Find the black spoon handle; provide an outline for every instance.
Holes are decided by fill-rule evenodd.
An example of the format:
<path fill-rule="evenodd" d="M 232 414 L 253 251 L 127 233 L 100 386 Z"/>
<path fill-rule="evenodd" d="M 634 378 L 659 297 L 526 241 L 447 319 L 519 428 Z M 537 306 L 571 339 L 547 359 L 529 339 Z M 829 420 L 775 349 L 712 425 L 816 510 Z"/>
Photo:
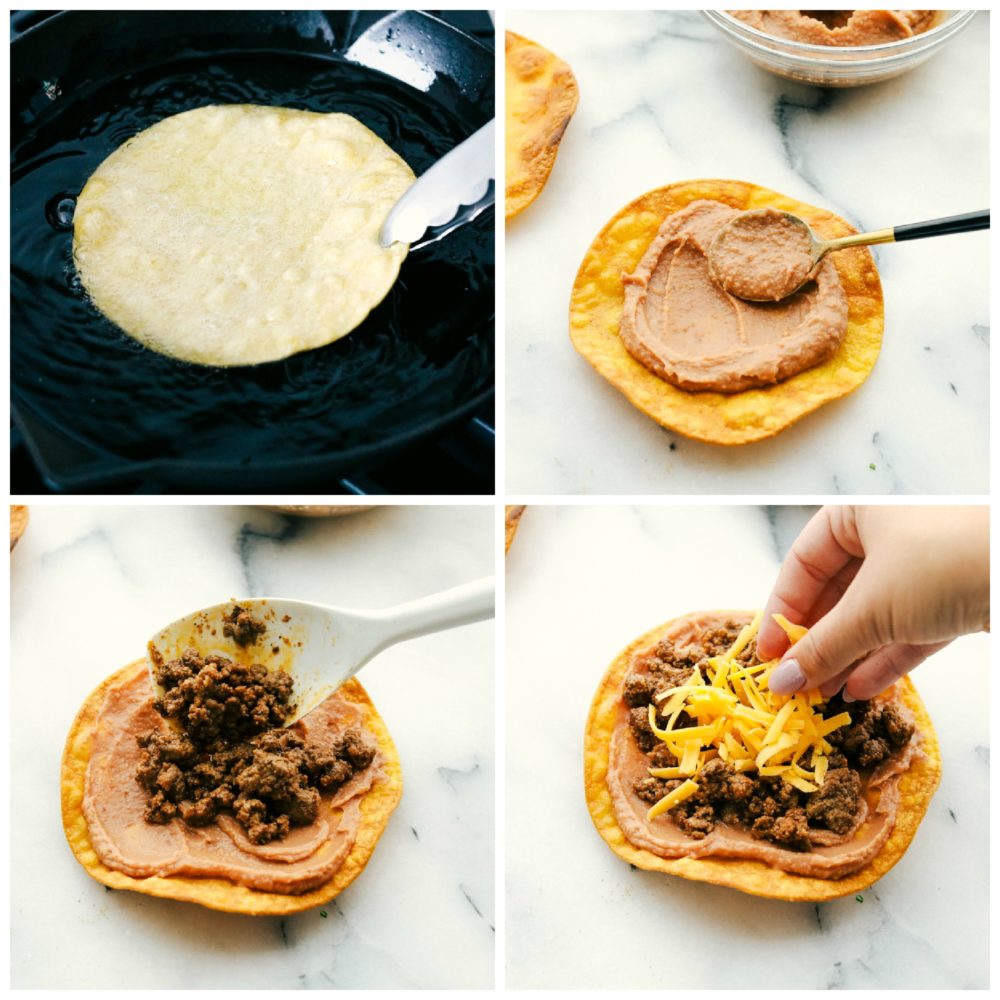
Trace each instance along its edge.
<path fill-rule="evenodd" d="M 979 211 L 923 222 L 897 226 L 893 230 L 895 242 L 958 233 L 989 228 L 990 224 L 990 211 L 987 209 Z"/>

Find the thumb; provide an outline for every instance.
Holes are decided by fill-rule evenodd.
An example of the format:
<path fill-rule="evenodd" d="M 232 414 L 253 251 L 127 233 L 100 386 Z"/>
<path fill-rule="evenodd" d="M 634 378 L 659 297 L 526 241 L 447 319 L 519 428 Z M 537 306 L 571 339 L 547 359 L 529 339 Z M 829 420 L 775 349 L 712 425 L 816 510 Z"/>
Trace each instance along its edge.
<path fill-rule="evenodd" d="M 877 635 L 873 620 L 865 609 L 854 607 L 858 602 L 850 600 L 850 587 L 843 600 L 815 624 L 806 635 L 791 647 L 770 677 L 769 688 L 777 694 L 791 694 L 800 690 L 812 690 L 835 678 L 857 661 L 882 644 Z"/>

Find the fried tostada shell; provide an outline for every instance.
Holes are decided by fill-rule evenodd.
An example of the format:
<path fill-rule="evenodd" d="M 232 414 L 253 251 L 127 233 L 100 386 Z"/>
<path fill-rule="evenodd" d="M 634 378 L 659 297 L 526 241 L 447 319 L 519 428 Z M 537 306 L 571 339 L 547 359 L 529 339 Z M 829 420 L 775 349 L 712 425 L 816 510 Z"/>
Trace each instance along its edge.
<path fill-rule="evenodd" d="M 354 678 L 339 688 L 339 694 L 365 710 L 364 727 L 376 738 L 386 779 L 375 784 L 361 802 L 362 823 L 350 852 L 329 882 L 299 895 L 261 891 L 237 885 L 224 879 L 180 876 L 136 878 L 106 867 L 93 849 L 82 805 L 93 730 L 108 689 L 147 670 L 144 660 L 133 662 L 109 677 L 88 696 L 72 725 L 64 750 L 61 772 L 61 797 L 63 826 L 72 851 L 90 876 L 113 889 L 126 889 L 149 895 L 195 903 L 212 909 L 249 915 L 283 915 L 296 913 L 331 901 L 363 871 L 402 793 L 402 774 L 398 754 L 386 727 L 362 685 Z"/>
<path fill-rule="evenodd" d="M 505 553 L 509 550 L 513 541 L 519 525 L 520 519 L 525 509 L 525 505 L 506 505 L 505 510 Z"/>
<path fill-rule="evenodd" d="M 29 508 L 24 505 L 10 505 L 10 549 L 13 549 L 23 534 L 27 526 L 29 518 Z"/>
<path fill-rule="evenodd" d="M 883 293 L 873 258 L 867 247 L 854 247 L 831 255 L 848 299 L 848 327 L 839 349 L 826 361 L 774 385 L 730 394 L 680 389 L 650 372 L 629 353 L 619 336 L 624 300 L 623 274 L 632 273 L 667 217 L 699 199 L 715 200 L 740 210 L 772 207 L 799 215 L 820 237 L 829 239 L 855 233 L 855 229 L 835 214 L 746 182 L 714 179 L 679 182 L 647 192 L 623 208 L 606 224 L 588 249 L 575 279 L 570 302 L 570 337 L 575 347 L 597 371 L 641 411 L 665 427 L 702 442 L 735 446 L 771 437 L 824 404 L 847 395 L 863 383 L 878 359 L 883 331 Z"/>
<path fill-rule="evenodd" d="M 618 824 L 606 779 L 611 739 L 614 731 L 623 681 L 635 654 L 664 638 L 679 619 L 673 619 L 649 631 L 628 645 L 613 661 L 601 681 L 589 710 L 584 739 L 584 784 L 588 808 L 598 832 L 618 856 L 636 867 L 732 888 L 749 894 L 791 901 L 820 902 L 857 893 L 871 886 L 900 860 L 912 840 L 939 783 L 941 770 L 940 750 L 930 717 L 909 676 L 897 681 L 897 693 L 912 714 L 921 739 L 921 750 L 899 780 L 899 804 L 894 830 L 878 855 L 862 870 L 838 880 L 792 875 L 755 860 L 706 858 L 667 859 L 630 844 Z M 720 612 L 735 615 L 747 612 Z"/>
<path fill-rule="evenodd" d="M 539 44 L 507 30 L 506 35 L 506 130 L 505 135 L 506 219 L 511 219 L 533 202 L 545 185 L 555 161 L 561 139 L 577 106 L 578 89 L 575 77 L 567 63 Z"/>

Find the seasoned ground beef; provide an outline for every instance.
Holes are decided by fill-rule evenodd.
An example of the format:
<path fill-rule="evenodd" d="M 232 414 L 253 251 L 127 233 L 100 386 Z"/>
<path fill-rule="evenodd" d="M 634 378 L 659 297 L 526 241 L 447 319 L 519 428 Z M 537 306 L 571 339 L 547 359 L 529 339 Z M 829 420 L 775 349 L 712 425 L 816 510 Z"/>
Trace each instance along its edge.
<path fill-rule="evenodd" d="M 809 826 L 805 811 L 801 808 L 795 806 L 782 815 L 775 816 L 765 815 L 754 821 L 751 831 L 753 835 L 759 839 L 767 839 L 787 849 L 799 851 L 807 851 L 811 849 Z"/>
<path fill-rule="evenodd" d="M 712 832 L 715 826 L 716 819 L 714 809 L 710 805 L 696 800 L 692 797 L 673 809 L 672 814 L 678 826 L 692 839 L 702 839 Z"/>
<path fill-rule="evenodd" d="M 256 643 L 259 638 L 266 630 L 266 624 L 251 617 L 250 612 L 238 605 L 234 605 L 228 615 L 223 618 L 223 635 L 230 637 L 241 647 Z"/>
<path fill-rule="evenodd" d="M 361 731 L 347 728 L 332 746 L 309 745 L 293 730 L 277 728 L 290 714 L 291 678 L 285 673 L 268 671 L 262 666 L 243 666 L 216 656 L 202 658 L 190 650 L 178 660 L 159 665 L 155 678 L 167 691 L 157 710 L 180 723 L 182 733 L 153 731 L 137 737 L 142 753 L 135 777 L 148 794 L 145 818 L 150 823 L 166 823 L 178 817 L 192 827 L 210 825 L 221 812 L 233 815 L 254 844 L 264 844 L 287 835 L 291 827 L 311 823 L 317 816 L 321 792 L 334 790 L 372 763 L 376 749 Z"/>
<path fill-rule="evenodd" d="M 806 806 L 806 816 L 813 822 L 838 834 L 847 833 L 853 825 L 858 808 L 861 791 L 861 781 L 858 772 L 845 767 L 828 770 L 823 784 L 816 793 L 809 796 Z"/>
<path fill-rule="evenodd" d="M 831 700 L 829 714 L 836 714 L 841 711 L 848 711 L 852 719 L 851 725 L 829 734 L 828 741 L 844 755 L 851 766 L 863 769 L 872 768 L 906 745 L 913 735 L 914 726 L 905 720 L 896 707 L 874 702 L 844 703 L 839 696 Z"/>
<path fill-rule="evenodd" d="M 645 707 L 651 702 L 656 689 L 655 679 L 651 676 L 632 672 L 625 677 L 623 688 L 623 696 L 626 703 L 631 707 Z"/>
<path fill-rule="evenodd" d="M 650 753 L 659 742 L 652 730 L 649 723 L 648 712 L 647 708 L 632 708 L 630 712 L 630 726 L 634 739 L 641 750 L 645 753 Z"/>
<path fill-rule="evenodd" d="M 748 830 L 755 838 L 766 839 L 790 850 L 811 850 L 810 830 L 828 830 L 841 836 L 851 830 L 861 806 L 862 776 L 904 747 L 913 736 L 914 728 L 896 707 L 874 702 L 844 703 L 838 695 L 829 702 L 824 715 L 850 714 L 852 723 L 827 736 L 832 747 L 825 782 L 816 793 L 804 794 L 778 777 L 761 777 L 754 773 L 738 773 L 722 759 L 710 760 L 697 775 L 698 791 L 669 811 L 670 818 L 692 839 L 703 839 L 721 822 Z M 678 651 L 668 640 L 637 656 L 624 682 L 622 696 L 629 709 L 629 724 L 633 738 L 652 768 L 677 766 L 677 757 L 651 732 L 647 708 L 655 694 L 686 681 L 693 667 L 728 650 L 740 632 L 740 625 L 728 621 L 724 627 L 705 632 L 698 645 Z M 636 779 L 632 789 L 641 800 L 654 804 L 682 782 L 643 776 Z M 745 663 L 756 662 L 755 640 L 736 658 Z M 692 721 L 682 713 L 677 723 L 688 726 Z M 657 715 L 658 726 L 667 720 Z"/>
<path fill-rule="evenodd" d="M 233 742 L 281 725 L 292 713 L 294 707 L 290 702 L 293 678 L 283 671 L 270 671 L 263 666 L 238 664 L 219 656 L 202 657 L 191 648 L 178 659 L 161 664 L 155 670 L 156 681 L 165 689 L 165 694 L 154 702 L 154 707 L 164 717 L 175 720 L 197 742 L 203 744 L 217 739 Z"/>
<path fill-rule="evenodd" d="M 703 658 L 709 658 L 721 655 L 730 649 L 742 630 L 742 625 L 729 621 L 724 627 L 710 630 L 702 635 L 700 644 L 703 651 Z M 740 661 L 748 662 L 756 647 L 756 640 L 752 640 L 736 659 Z"/>
<path fill-rule="evenodd" d="M 809 817 L 803 803 L 809 798 L 779 778 L 764 778 L 735 772 L 728 763 L 716 759 L 709 762 L 698 775 L 699 790 L 696 794 L 675 806 L 670 815 L 684 833 L 694 839 L 702 839 L 713 831 L 717 821 L 746 829 L 756 838 L 766 839 L 792 850 L 810 850 Z M 655 802 L 679 783 L 649 778 L 639 778 L 633 789 L 644 801 Z M 850 811 L 852 821 L 858 805 L 856 796 Z"/>
<path fill-rule="evenodd" d="M 649 762 L 651 767 L 671 767 L 679 765 L 678 759 L 665 743 L 657 741 L 657 744 L 649 754 Z"/>
<path fill-rule="evenodd" d="M 649 776 L 637 779 L 633 789 L 640 799 L 649 803 L 654 804 L 675 788 L 681 785 L 681 781 L 662 779 Z"/>

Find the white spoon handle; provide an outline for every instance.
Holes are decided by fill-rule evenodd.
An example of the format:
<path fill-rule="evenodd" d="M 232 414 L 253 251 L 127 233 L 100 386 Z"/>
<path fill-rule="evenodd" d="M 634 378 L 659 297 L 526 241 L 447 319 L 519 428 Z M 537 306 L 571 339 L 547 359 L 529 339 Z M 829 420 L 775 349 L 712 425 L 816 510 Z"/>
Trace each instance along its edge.
<path fill-rule="evenodd" d="M 471 623 L 493 617 L 495 600 L 494 577 L 489 576 L 451 589 L 373 613 L 373 624 L 381 625 L 378 646 L 379 651 L 395 643 L 430 633 Z"/>

